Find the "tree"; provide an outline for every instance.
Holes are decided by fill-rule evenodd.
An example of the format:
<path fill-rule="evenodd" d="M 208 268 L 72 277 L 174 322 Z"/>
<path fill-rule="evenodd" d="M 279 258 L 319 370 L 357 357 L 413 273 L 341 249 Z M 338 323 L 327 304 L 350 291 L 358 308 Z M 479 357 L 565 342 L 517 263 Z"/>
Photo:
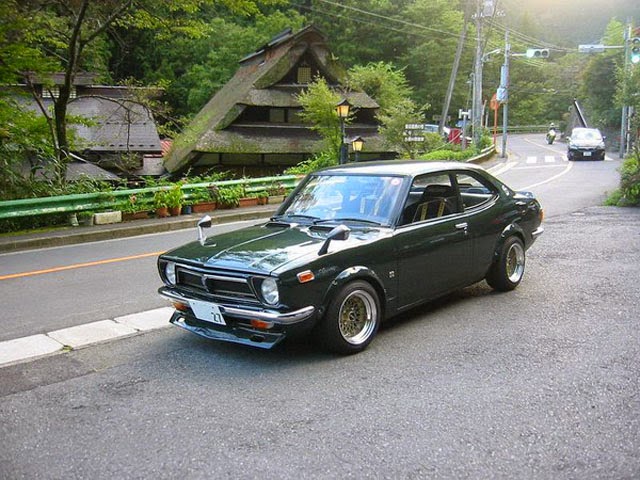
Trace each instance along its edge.
<path fill-rule="evenodd" d="M 388 147 L 401 152 L 408 157 L 415 157 L 423 146 L 418 142 L 405 142 L 405 125 L 411 123 L 422 123 L 424 118 L 423 110 L 429 106 L 418 107 L 411 97 L 413 90 L 409 85 L 403 71 L 396 68 L 390 63 L 379 62 L 369 64 L 365 66 L 356 66 L 349 70 L 349 84 L 352 89 L 363 91 L 376 100 L 380 107 L 377 117 L 381 124 L 379 131 Z"/>
<path fill-rule="evenodd" d="M 220 4 L 234 11 L 246 14 L 257 13 L 257 3 L 252 0 L 55 0 L 33 0 L 26 2 L 8 0 L 5 8 L 14 13 L 15 24 L 22 27 L 9 29 L 12 35 L 17 35 L 26 52 L 36 52 L 39 58 L 46 60 L 46 67 L 38 71 L 28 62 L 13 62 L 26 68 L 12 71 L 16 77 L 25 76 L 29 87 L 43 114 L 51 126 L 52 139 L 56 154 L 55 182 L 60 183 L 64 182 L 70 147 L 67 112 L 75 77 L 82 70 L 107 72 L 107 35 L 115 28 L 131 28 L 149 31 L 161 36 L 171 31 L 194 36 L 202 35 L 206 30 L 206 25 L 196 15 L 202 8 L 215 4 Z M 42 102 L 35 87 L 37 81 L 46 80 L 46 75 L 55 72 L 63 72 L 63 79 L 53 99 L 53 113 L 49 112 Z M 0 64 L 10 63 L 3 50 Z M 278 0 L 262 0 L 262 3 L 273 3 Z"/>
<path fill-rule="evenodd" d="M 310 124 L 310 128 L 319 133 L 324 142 L 322 152 L 336 159 L 339 158 L 340 150 L 342 139 L 340 120 L 337 114 L 336 105 L 341 101 L 341 96 L 330 88 L 325 79 L 321 77 L 317 77 L 309 85 L 307 89 L 297 96 L 303 110 L 300 115 L 304 122 Z M 346 118 L 345 123 L 349 123 L 351 118 Z"/>

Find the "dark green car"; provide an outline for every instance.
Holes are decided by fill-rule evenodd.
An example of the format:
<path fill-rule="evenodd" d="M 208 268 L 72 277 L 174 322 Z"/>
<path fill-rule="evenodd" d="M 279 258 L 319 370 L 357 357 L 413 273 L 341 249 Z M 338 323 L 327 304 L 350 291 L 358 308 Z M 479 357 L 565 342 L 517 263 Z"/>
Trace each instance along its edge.
<path fill-rule="evenodd" d="M 267 223 L 205 239 L 204 229 L 212 224 L 207 216 L 199 222 L 199 240 L 160 255 L 158 266 L 164 285 L 158 292 L 171 300 L 176 310 L 170 322 L 207 338 L 270 348 L 288 337 L 311 333 L 326 348 L 341 353 L 361 352 L 373 339 L 382 321 L 430 300 L 484 279 L 496 290 L 507 291 L 516 288 L 524 275 L 525 252 L 542 232 L 542 209 L 531 193 L 516 193 L 479 167 L 459 163 L 389 162 L 352 164 L 321 170 L 306 177 Z"/>

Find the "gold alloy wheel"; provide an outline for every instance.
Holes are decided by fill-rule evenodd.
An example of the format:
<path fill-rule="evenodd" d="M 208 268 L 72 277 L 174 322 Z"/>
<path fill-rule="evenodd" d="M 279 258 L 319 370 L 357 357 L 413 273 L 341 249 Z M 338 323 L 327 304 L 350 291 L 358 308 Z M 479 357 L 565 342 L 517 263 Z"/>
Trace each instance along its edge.
<path fill-rule="evenodd" d="M 367 292 L 363 290 L 355 290 L 346 297 L 340 306 L 338 324 L 340 332 L 345 341 L 354 345 L 359 345 L 367 341 L 374 331 L 375 331 L 378 313 L 376 303 L 373 297 Z"/>

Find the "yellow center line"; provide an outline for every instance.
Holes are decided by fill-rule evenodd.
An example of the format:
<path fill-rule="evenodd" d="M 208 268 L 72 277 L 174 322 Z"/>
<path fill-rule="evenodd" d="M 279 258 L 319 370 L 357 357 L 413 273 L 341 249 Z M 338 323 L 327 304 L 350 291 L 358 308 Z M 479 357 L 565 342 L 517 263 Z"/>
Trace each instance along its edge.
<path fill-rule="evenodd" d="M 130 256 L 83 263 L 76 264 L 40 270 L 4 275 L 0 276 L 0 281 L 5 280 L 26 277 L 45 274 L 75 269 L 102 265 L 138 259 L 157 256 L 165 252 L 163 250 L 158 252 L 154 252 Z"/>

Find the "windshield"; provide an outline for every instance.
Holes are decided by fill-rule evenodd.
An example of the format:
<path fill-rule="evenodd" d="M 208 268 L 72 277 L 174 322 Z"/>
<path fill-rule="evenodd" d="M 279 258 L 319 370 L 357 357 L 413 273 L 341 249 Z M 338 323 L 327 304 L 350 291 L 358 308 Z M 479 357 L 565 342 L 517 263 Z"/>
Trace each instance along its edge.
<path fill-rule="evenodd" d="M 397 205 L 402 183 L 402 178 L 393 176 L 345 175 L 320 175 L 312 177 L 296 195 L 286 210 L 282 213 L 282 217 L 305 219 L 315 223 L 334 221 L 339 222 L 358 222 L 382 225 L 390 225 L 392 213 Z"/>
<path fill-rule="evenodd" d="M 588 141 L 598 141 L 598 142 L 602 141 L 602 137 L 599 131 L 595 130 L 579 130 L 577 129 L 572 132 L 571 140 Z"/>

